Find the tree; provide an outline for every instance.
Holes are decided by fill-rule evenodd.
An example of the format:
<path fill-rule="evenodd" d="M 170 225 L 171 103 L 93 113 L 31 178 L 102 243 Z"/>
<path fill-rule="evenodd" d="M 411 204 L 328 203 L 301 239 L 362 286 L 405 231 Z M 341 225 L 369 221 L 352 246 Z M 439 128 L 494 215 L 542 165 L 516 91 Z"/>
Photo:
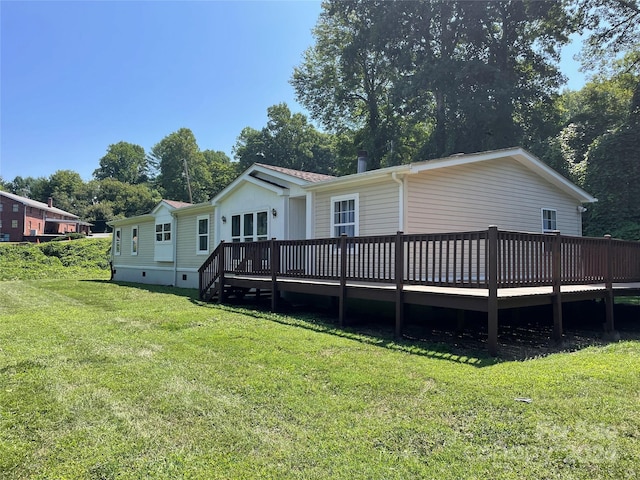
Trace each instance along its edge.
<path fill-rule="evenodd" d="M 224 189 L 228 185 L 238 176 L 239 172 L 237 163 L 232 163 L 229 157 L 223 151 L 204 150 L 202 153 L 206 163 L 206 167 L 210 174 L 211 178 L 211 184 L 207 195 L 211 198 Z"/>
<path fill-rule="evenodd" d="M 325 3 L 314 33 L 316 44 L 305 51 L 303 63 L 295 68 L 291 82 L 296 92 L 297 99 L 310 111 L 313 118 L 320 121 L 325 128 L 339 134 L 358 129 L 359 135 L 351 137 L 357 142 L 353 147 L 353 157 L 358 149 L 368 150 L 372 169 L 385 163 L 384 159 L 394 139 L 393 134 L 399 131 L 396 124 L 397 111 L 392 106 L 392 87 L 399 74 L 387 53 L 386 47 L 390 37 L 385 27 L 390 23 L 389 15 L 393 12 L 385 2 L 341 1 L 330 1 Z"/>
<path fill-rule="evenodd" d="M 158 167 L 159 173 L 156 181 L 164 196 L 173 200 L 188 202 L 192 201 L 196 203 L 205 201 L 209 198 L 212 184 L 211 173 L 207 167 L 206 160 L 199 148 L 194 135 L 190 129 L 182 128 L 177 131 L 168 135 L 152 148 L 151 157 Z"/>
<path fill-rule="evenodd" d="M 302 64 L 294 70 L 292 81 L 299 101 L 309 109 L 313 118 L 335 133 L 355 132 L 351 137 L 370 152 L 373 168 L 464 151 L 471 152 L 539 141 L 552 102 L 553 93 L 561 80 L 557 67 L 558 47 L 567 41 L 574 25 L 560 3 L 552 1 L 456 2 L 433 1 L 385 2 L 329 0 L 323 4 L 323 10 L 315 30 L 316 44 L 306 51 Z"/>
<path fill-rule="evenodd" d="M 97 182 L 98 192 L 91 203 L 95 206 L 90 208 L 90 212 L 102 211 L 102 213 L 111 211 L 114 218 L 118 218 L 129 217 L 149 213 L 161 199 L 160 193 L 156 190 L 151 188 L 146 184 L 129 184 L 113 179 L 109 178 Z M 103 205 L 100 209 L 94 205 Z"/>
<path fill-rule="evenodd" d="M 7 184 L 7 190 L 15 194 L 38 201 L 46 203 L 48 198 L 51 194 L 51 188 L 49 180 L 43 177 L 33 178 L 35 177 L 28 177 L 24 178 L 20 176 L 16 176 L 13 181 Z"/>
<path fill-rule="evenodd" d="M 240 169 L 244 170 L 256 162 L 300 170 L 322 173 L 330 173 L 334 171 L 335 157 L 331 137 L 316 130 L 307 120 L 306 116 L 300 113 L 292 114 L 285 102 L 268 108 L 268 121 L 266 126 L 259 131 L 249 127 L 243 129 L 234 146 L 234 154 Z"/>
<path fill-rule="evenodd" d="M 149 167 L 146 155 L 144 149 L 140 146 L 122 141 L 115 144 L 109 145 L 106 155 L 100 159 L 100 167 L 94 171 L 93 176 L 98 180 L 110 178 L 126 183 L 135 184 L 142 183 L 148 180 L 149 171 Z"/>

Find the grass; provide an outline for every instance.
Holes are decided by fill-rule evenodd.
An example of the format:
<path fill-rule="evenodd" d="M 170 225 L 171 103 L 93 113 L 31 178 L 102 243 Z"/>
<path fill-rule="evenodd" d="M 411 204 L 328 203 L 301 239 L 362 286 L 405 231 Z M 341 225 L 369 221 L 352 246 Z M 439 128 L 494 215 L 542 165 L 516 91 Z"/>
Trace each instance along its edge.
<path fill-rule="evenodd" d="M 395 342 L 390 338 L 342 330 L 313 317 L 280 315 L 199 303 L 194 291 L 90 281 L 27 280 L 0 283 L 0 478 L 22 479 L 199 478 L 228 479 L 282 478 L 301 479 L 397 479 L 420 478 L 459 479 L 639 479 L 640 473 L 640 341 L 626 341 L 509 363 L 477 355 L 453 355 L 441 346 L 418 342 Z"/>
<path fill-rule="evenodd" d="M 37 244 L 0 244 L 0 280 L 43 279 L 100 278 L 109 279 L 109 262 L 110 238 L 99 238 Z"/>

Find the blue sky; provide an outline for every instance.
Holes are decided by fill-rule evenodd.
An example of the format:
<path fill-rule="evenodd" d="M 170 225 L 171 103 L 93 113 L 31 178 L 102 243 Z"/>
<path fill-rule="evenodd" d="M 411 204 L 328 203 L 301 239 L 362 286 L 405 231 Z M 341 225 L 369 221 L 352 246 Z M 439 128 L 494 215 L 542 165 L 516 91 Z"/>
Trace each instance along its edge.
<path fill-rule="evenodd" d="M 197 2 L 129 1 L 22 2 L 1 0 L 0 5 L 0 176 L 7 181 L 19 176 L 47 177 L 58 170 L 71 169 L 88 181 L 110 144 L 125 141 L 141 145 L 147 151 L 164 137 L 182 127 L 191 128 L 201 149 L 222 150 L 231 157 L 233 144 L 244 127 L 262 128 L 266 123 L 266 109 L 272 105 L 285 101 L 293 111 L 304 111 L 295 101 L 293 89 L 288 82 L 305 49 L 313 44 L 311 32 L 321 10 L 319 1 L 205 1 Z M 568 51 L 563 57 L 563 71 L 569 78 L 568 88 L 579 89 L 584 81 Z"/>

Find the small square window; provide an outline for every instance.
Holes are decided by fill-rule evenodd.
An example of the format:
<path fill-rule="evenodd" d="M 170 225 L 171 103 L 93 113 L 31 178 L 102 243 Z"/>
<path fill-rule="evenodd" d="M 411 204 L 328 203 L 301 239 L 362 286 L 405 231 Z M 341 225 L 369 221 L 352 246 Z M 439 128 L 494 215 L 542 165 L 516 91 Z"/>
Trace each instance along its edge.
<path fill-rule="evenodd" d="M 19 204 L 13 204 L 13 210 L 14 214 L 15 212 L 19 212 Z"/>

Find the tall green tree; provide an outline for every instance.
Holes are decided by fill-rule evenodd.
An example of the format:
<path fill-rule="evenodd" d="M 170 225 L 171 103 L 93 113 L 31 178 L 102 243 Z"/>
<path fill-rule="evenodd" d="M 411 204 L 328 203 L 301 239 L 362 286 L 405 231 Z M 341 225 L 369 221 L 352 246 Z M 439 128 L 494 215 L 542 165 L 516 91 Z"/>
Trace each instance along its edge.
<path fill-rule="evenodd" d="M 230 158 L 223 151 L 205 150 L 202 153 L 206 163 L 206 167 L 210 174 L 211 178 L 211 183 L 207 195 L 211 198 L 221 191 L 233 181 L 240 173 L 237 163 L 232 163 Z"/>
<path fill-rule="evenodd" d="M 98 180 L 110 178 L 117 180 L 124 183 L 136 184 L 144 182 L 148 180 L 149 172 L 149 167 L 147 158 L 144 150 L 141 146 L 122 141 L 108 146 L 107 153 L 99 161 L 100 167 L 93 172 L 93 176 Z"/>
<path fill-rule="evenodd" d="M 42 177 L 26 177 L 16 176 L 13 181 L 7 183 L 7 190 L 17 195 L 33 199 L 34 200 L 46 203 L 48 198 L 52 193 L 49 179 Z"/>
<path fill-rule="evenodd" d="M 414 157 L 429 158 L 462 151 L 469 152 L 522 144 L 542 136 L 535 129 L 545 127 L 546 109 L 551 108 L 553 92 L 562 80 L 557 68 L 559 46 L 566 42 L 574 27 L 572 20 L 559 2 L 551 1 L 425 1 L 405 2 L 399 1 L 329 0 L 323 4 L 323 10 L 315 30 L 316 44 L 305 52 L 304 61 L 294 71 L 292 82 L 299 100 L 328 129 L 334 132 L 357 131 L 353 138 L 370 151 L 373 167 L 409 161 Z"/>
<path fill-rule="evenodd" d="M 129 217 L 149 213 L 161 199 L 160 193 L 146 184 L 129 184 L 112 178 L 108 178 L 97 182 L 97 194 L 92 202 L 91 212 L 111 212 L 114 218 L 118 218 Z M 94 205 L 103 205 L 99 208 Z"/>
<path fill-rule="evenodd" d="M 400 113 L 393 105 L 392 88 L 399 74 L 397 67 L 389 56 L 388 42 L 393 38 L 387 27 L 393 23 L 389 16 L 397 10 L 390 8 L 392 2 L 328 1 L 323 4 L 323 9 L 314 32 L 316 44 L 305 51 L 303 62 L 295 68 L 291 81 L 298 99 L 327 130 L 340 134 L 356 130 L 359 134 L 351 136 L 355 143 L 352 148 L 354 158 L 357 150 L 364 149 L 368 151 L 372 169 L 396 161 L 392 154 L 389 163 L 385 159 L 395 139 L 396 149 L 405 144 L 395 138 L 400 131 L 398 125 L 402 119 Z"/>
<path fill-rule="evenodd" d="M 177 131 L 168 135 L 151 149 L 151 156 L 157 167 L 159 173 L 156 180 L 158 186 L 165 197 L 174 200 L 197 203 L 207 201 L 210 196 L 212 182 L 211 173 L 207 166 L 205 157 L 199 148 L 194 135 L 190 129 L 182 128 Z M 191 199 L 189 193 L 191 189 Z"/>
<path fill-rule="evenodd" d="M 282 103 L 268 108 L 268 121 L 266 126 L 259 131 L 249 127 L 243 129 L 234 147 L 234 154 L 240 169 L 244 170 L 256 162 L 300 170 L 322 173 L 333 173 L 335 168 L 335 155 L 331 136 L 317 131 L 307 120 L 306 116 L 300 113 L 292 113 L 286 104 Z"/>

